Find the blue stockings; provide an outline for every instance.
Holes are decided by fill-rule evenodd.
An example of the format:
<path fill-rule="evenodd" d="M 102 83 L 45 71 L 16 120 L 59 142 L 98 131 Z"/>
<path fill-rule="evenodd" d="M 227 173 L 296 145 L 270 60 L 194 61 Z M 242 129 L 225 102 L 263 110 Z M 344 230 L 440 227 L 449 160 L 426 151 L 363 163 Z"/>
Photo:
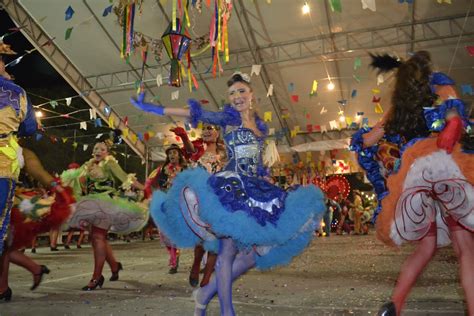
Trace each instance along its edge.
<path fill-rule="evenodd" d="M 219 240 L 219 251 L 215 271 L 215 275 L 211 279 L 208 285 L 199 289 L 196 294 L 196 302 L 195 315 L 204 316 L 206 311 L 205 308 L 212 298 L 218 293 L 220 305 L 221 315 L 235 315 L 232 302 L 232 285 L 233 281 L 253 267 L 255 266 L 255 255 L 254 251 L 246 252 L 239 252 L 232 239 L 227 238 Z"/>

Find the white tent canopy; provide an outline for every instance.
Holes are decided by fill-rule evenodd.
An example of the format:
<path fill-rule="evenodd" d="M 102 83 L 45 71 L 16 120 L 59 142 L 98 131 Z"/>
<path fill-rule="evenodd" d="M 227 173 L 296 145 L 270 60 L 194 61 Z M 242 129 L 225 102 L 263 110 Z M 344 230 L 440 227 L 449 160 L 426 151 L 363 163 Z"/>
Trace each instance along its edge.
<path fill-rule="evenodd" d="M 166 54 L 160 57 L 151 51 L 142 78 L 142 63 L 138 49 L 127 64 L 120 56 L 123 34 L 116 15 L 112 13 L 104 17 L 103 12 L 111 3 L 107 0 L 3 0 L 4 8 L 28 38 L 71 85 L 106 121 L 110 122 L 105 110 L 111 108 L 114 128 L 126 129 L 123 118 L 127 117 L 130 136 L 125 139 L 137 153 L 148 158 L 163 159 L 163 145 L 176 141 L 169 128 L 184 123 L 180 118 L 158 117 L 142 113 L 129 104 L 129 98 L 135 94 L 137 81 L 143 79 L 149 100 L 153 97 L 168 106 L 185 106 L 188 97 L 208 101 L 206 109 L 217 110 L 226 97 L 226 80 L 235 70 L 250 73 L 253 64 L 262 66 L 259 76 L 253 75 L 252 80 L 260 114 L 272 111 L 272 121 L 268 124 L 283 136 L 278 142 L 297 151 L 312 150 L 326 150 L 346 145 L 348 135 L 342 135 L 340 139 L 321 134 L 320 130 L 331 130 L 330 122 L 342 128 L 359 114 L 373 125 L 381 116 L 375 109 L 373 88 L 379 89 L 380 104 L 385 111 L 390 106 L 388 95 L 392 78 L 387 75 L 378 86 L 375 73 L 368 68 L 369 59 L 368 52 L 388 53 L 406 58 L 410 51 L 430 50 L 437 70 L 447 72 L 460 84 L 472 84 L 474 61 L 464 46 L 474 45 L 474 12 L 470 11 L 472 0 L 453 0 L 451 4 L 430 0 L 415 0 L 413 4 L 376 0 L 341 0 L 342 12 L 333 12 L 328 0 L 306 1 L 311 9 L 310 15 L 302 15 L 301 8 L 303 1 L 285 0 L 232 0 L 233 7 L 228 27 L 230 52 L 230 62 L 222 64 L 223 72 L 215 78 L 207 70 L 212 63 L 210 50 L 194 57 L 192 69 L 200 88 L 190 93 L 186 78 L 182 87 L 157 86 L 156 77 L 168 78 L 169 60 Z M 142 0 L 135 17 L 134 30 L 145 35 L 145 40 L 157 43 L 170 21 L 173 0 Z M 190 7 L 189 14 L 191 22 L 190 33 L 193 38 L 208 34 L 212 11 L 203 2 L 202 14 Z M 155 135 L 146 143 L 132 136 L 150 131 Z M 69 5 L 76 11 L 69 21 L 64 20 L 65 12 Z M 376 11 L 363 8 L 362 3 L 376 3 Z M 317 95 L 309 96 L 315 79 L 318 83 Z M 292 138 L 290 131 L 299 128 L 303 132 Z M 179 91 L 179 100 L 171 100 L 171 93 Z M 332 92 L 325 88 L 330 81 L 336 85 Z M 273 96 L 267 97 L 269 85 L 273 85 Z M 66 29 L 73 28 L 69 39 L 65 39 Z M 40 46 L 49 40 L 54 38 L 53 45 Z M 340 125 L 340 116 L 344 116 L 348 119 Z M 472 100 L 472 96 L 465 96 L 466 101 Z"/>

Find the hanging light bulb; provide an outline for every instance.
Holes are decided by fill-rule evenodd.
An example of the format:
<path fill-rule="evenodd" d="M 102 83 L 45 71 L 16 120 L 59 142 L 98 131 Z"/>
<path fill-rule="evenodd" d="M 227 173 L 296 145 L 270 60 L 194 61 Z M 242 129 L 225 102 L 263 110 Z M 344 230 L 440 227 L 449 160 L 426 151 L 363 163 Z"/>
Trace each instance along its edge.
<path fill-rule="evenodd" d="M 305 15 L 310 13 L 310 8 L 307 2 L 305 2 L 302 8 L 302 13 Z"/>
<path fill-rule="evenodd" d="M 331 80 L 327 86 L 327 89 L 331 91 L 334 90 L 335 86 L 333 82 L 332 84 Z"/>
<path fill-rule="evenodd" d="M 40 111 L 35 111 L 35 115 L 38 119 L 39 118 L 43 117 L 43 113 Z"/>
<path fill-rule="evenodd" d="M 106 105 L 104 108 L 104 113 L 105 111 L 106 116 L 109 116 L 111 112 L 111 110 L 110 106 Z"/>

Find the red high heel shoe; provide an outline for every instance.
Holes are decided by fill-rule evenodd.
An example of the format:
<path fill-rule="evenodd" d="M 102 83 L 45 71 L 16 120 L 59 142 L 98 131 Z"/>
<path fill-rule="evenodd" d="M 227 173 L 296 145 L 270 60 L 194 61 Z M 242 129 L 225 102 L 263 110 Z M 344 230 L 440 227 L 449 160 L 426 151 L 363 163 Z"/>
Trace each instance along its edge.
<path fill-rule="evenodd" d="M 105 280 L 103 276 L 101 275 L 99 279 L 93 279 L 89 282 L 93 284 L 93 286 L 86 285 L 86 286 L 81 289 L 84 291 L 91 291 L 96 289 L 98 285 L 101 289 L 103 285 Z"/>

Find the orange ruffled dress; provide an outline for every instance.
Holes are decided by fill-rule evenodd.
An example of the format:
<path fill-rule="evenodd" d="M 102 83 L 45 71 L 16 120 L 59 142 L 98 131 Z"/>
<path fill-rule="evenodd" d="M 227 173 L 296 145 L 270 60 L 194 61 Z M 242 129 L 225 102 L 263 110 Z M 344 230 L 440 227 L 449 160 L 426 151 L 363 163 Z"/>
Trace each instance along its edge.
<path fill-rule="evenodd" d="M 428 234 L 436 235 L 438 248 L 450 244 L 450 229 L 466 229 L 474 233 L 474 152 L 464 152 L 459 142 L 455 144 L 451 153 L 439 148 L 436 133 L 427 138 L 420 140 L 403 152 L 399 171 L 389 176 L 387 180 L 388 194 L 382 201 L 382 210 L 376 221 L 377 237 L 385 243 L 390 245 L 399 246 L 405 241 L 411 241 L 420 240 Z M 435 131 L 441 131 L 446 125 L 446 113 L 455 110 L 464 121 L 464 126 L 468 132 L 472 132 L 472 124 L 467 119 L 467 112 L 462 101 L 457 98 L 457 94 L 453 87 L 454 82 L 447 76 L 441 76 L 441 82 L 434 86 L 434 90 L 444 102 L 437 108 L 425 110 L 425 117 L 430 128 Z"/>
<path fill-rule="evenodd" d="M 377 218 L 377 235 L 384 243 L 399 246 L 405 241 L 419 240 L 425 236 L 434 229 L 432 222 L 436 222 L 437 246 L 444 246 L 450 243 L 448 226 L 460 226 L 474 233 L 474 155 L 462 152 L 461 145 L 456 144 L 451 154 L 438 148 L 436 136 L 419 141 L 403 153 L 400 170 L 388 178 L 387 182 L 389 194 L 382 201 L 382 211 Z"/>

